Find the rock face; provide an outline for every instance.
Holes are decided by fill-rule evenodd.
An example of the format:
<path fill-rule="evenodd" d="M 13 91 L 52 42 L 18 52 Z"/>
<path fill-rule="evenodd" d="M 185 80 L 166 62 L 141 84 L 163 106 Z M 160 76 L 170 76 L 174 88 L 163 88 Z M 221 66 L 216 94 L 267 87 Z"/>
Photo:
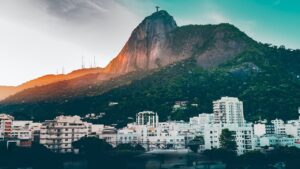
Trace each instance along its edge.
<path fill-rule="evenodd" d="M 174 19 L 167 12 L 162 10 L 154 13 L 152 15 L 145 18 L 132 33 L 128 41 L 118 55 L 105 69 L 106 72 L 122 74 L 134 71 L 143 70 L 148 70 L 160 67 L 169 64 L 169 60 L 164 58 L 168 56 L 166 56 L 164 51 L 167 47 L 166 44 L 167 34 L 178 27 Z"/>

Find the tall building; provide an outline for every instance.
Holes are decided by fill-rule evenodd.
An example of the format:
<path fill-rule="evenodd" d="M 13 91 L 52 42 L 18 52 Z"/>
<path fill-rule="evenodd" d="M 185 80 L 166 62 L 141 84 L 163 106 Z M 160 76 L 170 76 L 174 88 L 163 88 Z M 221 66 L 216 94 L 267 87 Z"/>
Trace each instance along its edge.
<path fill-rule="evenodd" d="M 12 123 L 14 119 L 12 116 L 5 114 L 0 114 L 0 139 L 6 139 L 11 137 L 12 131 Z"/>
<path fill-rule="evenodd" d="M 80 117 L 78 116 L 59 116 L 52 120 L 46 120 L 42 125 L 40 131 L 40 144 L 44 145 L 51 150 L 55 152 L 63 153 L 72 152 L 74 151 L 72 144 L 75 141 L 79 140 L 81 137 L 88 136 L 89 132 L 91 128 L 91 124 L 81 121 Z"/>
<path fill-rule="evenodd" d="M 138 113 L 137 113 L 136 117 L 136 121 L 137 125 L 146 125 L 155 127 L 157 126 L 159 121 L 157 113 L 150 111 L 143 111 Z"/>
<path fill-rule="evenodd" d="M 245 124 L 243 109 L 243 103 L 236 98 L 232 97 L 222 97 L 221 99 L 213 102 L 213 110 L 215 119 L 215 123 L 218 123 L 224 125 L 232 125 L 243 126 L 244 122 Z"/>

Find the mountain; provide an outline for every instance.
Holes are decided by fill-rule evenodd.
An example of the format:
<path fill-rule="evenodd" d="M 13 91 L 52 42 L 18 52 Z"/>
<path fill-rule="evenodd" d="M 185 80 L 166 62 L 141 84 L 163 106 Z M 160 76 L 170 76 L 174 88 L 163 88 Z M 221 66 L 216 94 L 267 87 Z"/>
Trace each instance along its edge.
<path fill-rule="evenodd" d="M 32 118 L 36 120 L 50 119 L 59 114 L 74 114 L 83 115 L 89 113 L 100 113 L 105 111 L 106 115 L 98 122 L 105 123 L 125 123 L 139 111 L 146 110 L 153 110 L 158 112 L 162 120 L 169 119 L 186 119 L 201 112 L 212 112 L 211 102 L 225 95 L 239 97 L 245 104 L 245 111 L 247 120 L 253 120 L 261 118 L 278 118 L 288 119 L 296 117 L 300 101 L 300 51 L 287 49 L 266 44 L 258 43 L 234 26 L 229 24 L 207 25 L 190 25 L 178 27 L 172 16 L 165 11 L 159 11 L 144 19 L 132 33 L 129 39 L 119 54 L 106 67 L 95 73 L 86 74 L 78 77 L 24 90 L 2 101 L 0 105 L 0 111 L 11 113 L 18 118 L 23 119 Z M 180 100 L 189 100 L 187 111 L 172 112 L 171 108 L 174 102 Z M 109 106 L 109 102 L 119 102 L 117 106 Z M 192 107 L 190 103 L 196 103 L 198 107 Z"/>
<path fill-rule="evenodd" d="M 167 38 L 167 34 L 177 28 L 177 25 L 174 19 L 164 10 L 154 13 L 150 16 L 146 17 L 134 30 L 131 35 L 129 39 L 119 54 L 105 69 L 106 72 L 115 73 L 126 73 L 134 71 L 144 70 L 148 70 L 164 66 L 168 64 L 172 61 L 180 60 L 180 58 L 173 59 L 169 59 L 170 55 L 168 53 Z"/>
<path fill-rule="evenodd" d="M 14 93 L 15 87 L 13 86 L 0 86 L 0 100 L 1 100 L 11 95 L 16 93 L 15 91 Z"/>
<path fill-rule="evenodd" d="M 89 74 L 98 73 L 102 71 L 102 69 L 100 68 L 86 68 L 88 69 L 84 69 L 76 70 L 68 74 L 60 74 L 56 75 L 52 74 L 47 75 L 31 80 L 22 84 L 18 86 L 0 86 L 0 100 L 2 100 L 6 98 L 24 90 L 53 83 L 61 81 L 73 79 L 75 78 Z"/>
<path fill-rule="evenodd" d="M 96 74 L 92 75 L 85 73 L 85 77 L 76 76 L 69 79 L 56 77 L 58 83 L 50 83 L 34 86 L 42 86 L 35 88 L 22 88 L 22 90 L 27 89 L 5 99 L 2 103 L 21 103 L 45 100 L 62 100 L 67 98 L 98 95 L 113 88 L 125 84 L 129 84 L 133 77 L 126 81 L 123 77 L 122 84 L 113 83 L 116 85 L 104 87 L 100 85 L 105 81 L 133 72 L 150 71 L 192 57 L 196 59 L 198 65 L 204 68 L 213 68 L 226 61 L 233 58 L 247 48 L 254 41 L 248 37 L 234 26 L 228 24 L 196 26 L 198 25 L 178 27 L 174 19 L 165 11 L 162 10 L 147 17 L 135 28 L 126 44 L 118 55 L 104 68 Z M 28 83 L 32 86 L 33 82 Z M 36 81 L 43 81 L 39 79 Z"/>

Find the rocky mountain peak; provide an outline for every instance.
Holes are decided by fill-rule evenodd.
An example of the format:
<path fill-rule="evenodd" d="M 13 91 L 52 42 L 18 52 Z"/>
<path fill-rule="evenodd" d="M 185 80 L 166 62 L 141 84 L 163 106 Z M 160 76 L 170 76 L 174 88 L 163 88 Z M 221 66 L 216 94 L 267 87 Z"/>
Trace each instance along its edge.
<path fill-rule="evenodd" d="M 119 54 L 105 69 L 106 72 L 113 73 L 117 73 L 121 74 L 141 70 L 147 70 L 157 68 L 162 65 L 166 65 L 166 63 L 162 62 L 164 56 L 162 54 L 163 49 L 166 47 L 166 34 L 178 27 L 173 17 L 163 10 L 161 10 L 152 14 L 144 19 L 134 30 L 131 35 L 129 39 Z"/>
<path fill-rule="evenodd" d="M 155 36 L 163 36 L 167 33 L 171 31 L 177 27 L 177 25 L 175 21 L 172 16 L 168 14 L 168 12 L 167 12 L 163 10 L 156 12 L 149 16 L 144 19 L 137 27 L 133 32 L 131 38 L 137 38 L 138 40 L 142 40 L 146 38 L 151 38 Z"/>

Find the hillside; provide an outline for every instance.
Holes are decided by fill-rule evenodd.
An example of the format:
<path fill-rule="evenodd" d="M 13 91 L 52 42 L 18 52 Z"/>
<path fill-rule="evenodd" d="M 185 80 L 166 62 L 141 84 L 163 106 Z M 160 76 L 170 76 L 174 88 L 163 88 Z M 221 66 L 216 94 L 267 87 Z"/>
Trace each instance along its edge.
<path fill-rule="evenodd" d="M 98 96 L 88 97 L 84 97 L 68 100 L 68 102 L 40 102 L 14 105 L 2 106 L 0 110 L 10 112 L 20 118 L 27 118 L 32 116 L 36 119 L 45 119 L 60 114 L 81 114 L 106 112 L 106 115 L 98 122 L 109 123 L 124 123 L 128 121 L 128 117 L 135 117 L 135 113 L 142 110 L 153 110 L 158 112 L 162 121 L 168 118 L 175 119 L 186 119 L 201 112 L 212 112 L 212 101 L 222 96 L 232 96 L 239 97 L 244 103 L 244 107 L 247 120 L 253 120 L 261 118 L 271 119 L 276 118 L 288 119 L 297 118 L 297 111 L 300 101 L 300 69 L 299 65 L 300 57 L 300 50 L 292 51 L 282 48 L 270 47 L 267 45 L 260 44 L 258 48 L 250 49 L 237 56 L 236 58 L 221 65 L 217 68 L 207 70 L 198 66 L 196 60 L 192 59 L 186 60 L 151 72 L 146 76 L 132 82 L 132 83 L 113 89 Z M 176 100 L 186 100 L 192 103 L 196 103 L 200 106 L 196 108 L 189 107 L 187 111 L 171 113 L 171 108 Z M 111 101 L 120 103 L 112 107 L 107 105 Z"/>
<path fill-rule="evenodd" d="M 29 89 L 54 83 L 62 81 L 69 80 L 80 77 L 85 75 L 90 74 L 98 73 L 102 71 L 102 68 L 87 68 L 85 69 L 81 69 L 73 71 L 67 74 L 56 74 L 58 75 L 51 74 L 45 75 L 43 76 L 29 81 L 17 86 L 0 86 L 0 101 L 10 96 L 14 96 L 13 95 L 26 89 Z"/>
<path fill-rule="evenodd" d="M 243 101 L 247 120 L 253 120 L 261 118 L 271 119 L 276 118 L 289 119 L 297 117 L 297 110 L 300 105 L 300 51 L 286 49 L 256 42 L 234 26 L 229 24 L 209 25 L 192 25 L 177 27 L 173 18 L 163 11 L 148 17 L 136 28 L 120 53 L 108 66 L 98 73 L 91 73 L 75 78 L 28 89 L 18 93 L 2 101 L 0 105 L 0 111 L 10 113 L 20 119 L 32 119 L 39 120 L 50 119 L 59 114 L 73 114 L 84 115 L 90 113 L 100 113 L 105 112 L 105 116 L 97 122 L 106 123 L 124 123 L 133 118 L 138 111 L 147 110 L 153 110 L 158 112 L 161 120 L 172 119 L 186 119 L 199 113 L 212 111 L 212 101 L 223 96 L 231 96 L 238 97 Z M 189 100 L 188 110 L 171 113 L 172 105 L 179 100 Z M 113 106 L 109 106 L 109 102 L 117 102 L 120 104 Z M 199 107 L 191 107 L 191 103 L 196 103 Z"/>

